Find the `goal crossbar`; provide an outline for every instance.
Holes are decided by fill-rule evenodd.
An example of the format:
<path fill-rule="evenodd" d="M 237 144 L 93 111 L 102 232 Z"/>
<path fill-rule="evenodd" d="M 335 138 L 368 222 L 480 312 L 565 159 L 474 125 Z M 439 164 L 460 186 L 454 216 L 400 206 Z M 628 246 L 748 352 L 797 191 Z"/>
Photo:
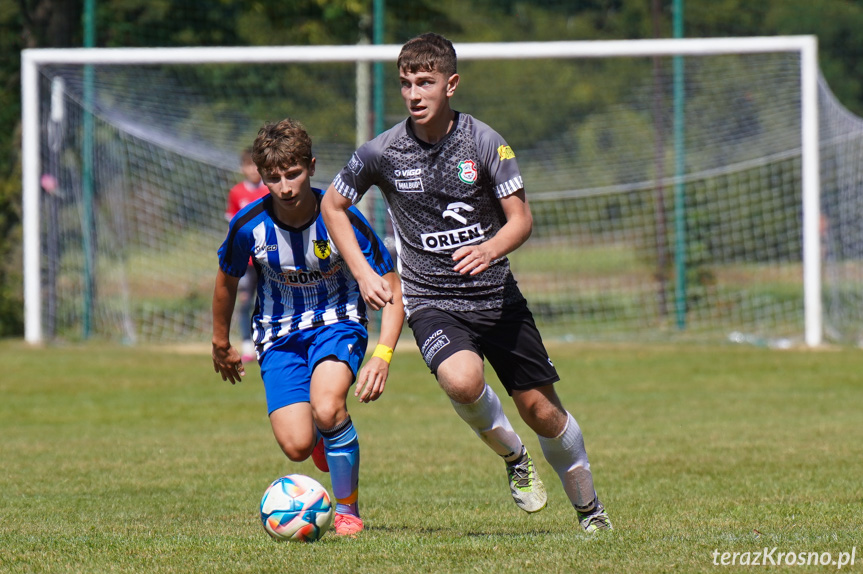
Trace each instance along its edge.
<path fill-rule="evenodd" d="M 570 41 L 509 43 L 455 43 L 458 55 L 461 60 L 511 59 L 514 54 L 523 59 L 683 56 L 695 56 L 752 53 L 790 52 L 800 53 L 802 191 L 805 343 L 810 346 L 821 345 L 823 335 L 820 237 L 819 232 L 820 202 L 817 37 L 807 35 L 765 37 L 657 39 L 601 41 Z M 28 49 L 22 51 L 22 179 L 24 263 L 25 341 L 36 344 L 42 341 L 42 298 L 40 286 L 40 236 L 39 225 L 40 193 L 39 182 L 40 166 L 39 68 L 49 64 L 103 65 L 150 64 L 353 62 L 396 61 L 400 45 L 348 45 L 341 46 L 199 47 L 167 48 L 104 48 Z"/>

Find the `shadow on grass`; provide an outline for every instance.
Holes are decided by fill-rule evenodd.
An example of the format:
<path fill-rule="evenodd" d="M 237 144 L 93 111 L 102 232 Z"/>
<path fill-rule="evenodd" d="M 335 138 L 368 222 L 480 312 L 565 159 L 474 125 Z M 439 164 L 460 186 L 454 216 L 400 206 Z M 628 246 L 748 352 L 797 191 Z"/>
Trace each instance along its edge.
<path fill-rule="evenodd" d="M 364 529 L 370 532 L 386 534 L 402 534 L 427 535 L 440 535 L 451 534 L 462 537 L 500 539 L 548 536 L 554 532 L 551 530 L 535 530 L 520 532 L 494 532 L 476 531 L 458 532 L 450 528 L 434 527 L 383 526 L 368 526 Z"/>

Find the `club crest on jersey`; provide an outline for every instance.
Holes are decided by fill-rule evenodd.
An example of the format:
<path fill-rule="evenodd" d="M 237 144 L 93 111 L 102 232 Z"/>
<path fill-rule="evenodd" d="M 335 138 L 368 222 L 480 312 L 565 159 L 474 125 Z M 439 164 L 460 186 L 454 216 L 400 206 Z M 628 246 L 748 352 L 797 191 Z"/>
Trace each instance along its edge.
<path fill-rule="evenodd" d="M 476 163 L 472 160 L 468 159 L 469 160 L 462 160 L 458 165 L 458 178 L 465 183 L 470 184 L 474 183 L 478 177 L 478 172 L 476 167 Z"/>
<path fill-rule="evenodd" d="M 498 154 L 501 161 L 509 159 L 514 159 L 515 155 L 511 147 L 507 145 L 502 145 L 497 148 Z"/>
<path fill-rule="evenodd" d="M 329 240 L 324 239 L 322 240 L 314 240 L 314 252 L 317 257 L 322 260 L 327 258 L 331 253 L 331 249 Z"/>

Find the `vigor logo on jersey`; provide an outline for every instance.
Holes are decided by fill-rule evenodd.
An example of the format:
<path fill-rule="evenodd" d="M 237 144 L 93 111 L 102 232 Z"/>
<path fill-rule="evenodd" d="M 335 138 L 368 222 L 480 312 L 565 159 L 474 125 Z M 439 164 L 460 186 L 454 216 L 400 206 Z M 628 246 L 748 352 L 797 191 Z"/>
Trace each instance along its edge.
<path fill-rule="evenodd" d="M 470 159 L 466 160 L 462 160 L 458 165 L 458 178 L 465 183 L 470 184 L 474 183 L 478 177 L 478 172 L 476 166 L 476 164 L 473 160 Z"/>
<path fill-rule="evenodd" d="M 254 255 L 257 255 L 263 251 L 269 252 L 278 250 L 278 245 L 263 245 L 261 246 L 256 246 L 254 249 Z"/>
<path fill-rule="evenodd" d="M 418 193 L 424 191 L 421 177 L 422 173 L 422 168 L 412 168 L 408 169 L 395 169 L 393 172 L 396 179 L 394 181 L 397 192 Z"/>
<path fill-rule="evenodd" d="M 497 148 L 498 155 L 501 161 L 508 159 L 512 159 L 516 157 L 511 147 L 507 145 L 502 145 Z"/>
<path fill-rule="evenodd" d="M 398 178 L 403 177 L 407 178 L 408 177 L 414 177 L 422 175 L 422 168 L 413 168 L 411 169 L 398 169 L 394 170 L 394 175 Z"/>
<path fill-rule="evenodd" d="M 331 249 L 329 240 L 325 239 L 321 240 L 313 240 L 314 246 L 314 252 L 317 257 L 322 260 L 327 258 L 331 253 Z"/>

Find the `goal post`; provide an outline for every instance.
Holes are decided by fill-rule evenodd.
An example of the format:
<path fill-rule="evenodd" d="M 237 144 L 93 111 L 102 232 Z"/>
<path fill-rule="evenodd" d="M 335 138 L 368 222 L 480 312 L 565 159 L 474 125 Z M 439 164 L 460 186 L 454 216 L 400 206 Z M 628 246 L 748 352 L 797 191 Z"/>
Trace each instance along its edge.
<path fill-rule="evenodd" d="M 328 63 L 394 62 L 400 49 L 398 45 L 358 45 L 354 46 L 315 46 L 200 48 L 120 48 L 30 49 L 22 51 L 22 143 L 24 256 L 25 340 L 33 344 L 44 340 L 43 259 L 42 184 L 47 106 L 45 102 L 44 71 L 51 67 L 196 66 L 203 68 L 217 64 L 258 65 L 322 65 Z M 455 43 L 460 63 L 495 60 L 530 61 L 592 60 L 614 58 L 692 57 L 784 53 L 799 55 L 798 84 L 799 95 L 798 142 L 790 151 L 799 154 L 799 208 L 802 215 L 801 248 L 803 304 L 802 339 L 807 346 L 818 346 L 823 342 L 821 217 L 819 139 L 819 76 L 817 60 L 817 42 L 814 36 L 687 39 L 504 43 Z M 534 187 L 528 189 L 528 198 L 545 197 L 551 204 L 566 195 L 567 189 Z M 660 188 L 690 181 L 688 174 L 654 174 Z M 518 91 L 526 88 L 516 78 L 501 88 L 509 93 L 512 107 L 519 107 Z M 491 108 L 483 115 L 467 105 L 465 110 L 498 128 L 490 114 L 503 108 Z M 612 201 L 602 207 L 604 213 L 627 208 Z M 597 230 L 593 239 L 615 236 L 616 231 Z M 538 136 L 532 141 L 540 149 L 553 149 Z M 580 188 L 573 195 L 587 198 L 593 191 Z M 550 245 L 554 243 L 553 230 L 542 234 Z M 561 308 L 571 310 L 584 302 L 563 304 Z M 131 88 L 147 92 L 148 85 L 142 84 Z M 340 147 L 340 160 L 343 164 L 348 158 Z M 514 134 L 501 131 L 511 144 Z M 149 138 L 171 139 L 167 136 L 147 134 Z M 551 302 L 550 313 L 557 313 L 557 303 Z M 533 301 L 528 280 L 526 288 L 529 300 Z M 570 141 L 578 143 L 577 135 L 568 134 Z M 662 164 L 666 159 L 659 153 L 657 163 Z M 643 324 L 649 320 L 635 318 L 636 323 Z M 555 210 L 551 205 L 546 211 L 553 215 Z M 533 158 L 540 152 L 530 152 L 528 157 Z M 602 187 L 607 193 L 614 185 Z M 540 93 L 543 87 L 530 86 Z M 176 162 L 173 156 L 164 163 Z M 776 149 L 768 154 L 781 155 Z"/>

